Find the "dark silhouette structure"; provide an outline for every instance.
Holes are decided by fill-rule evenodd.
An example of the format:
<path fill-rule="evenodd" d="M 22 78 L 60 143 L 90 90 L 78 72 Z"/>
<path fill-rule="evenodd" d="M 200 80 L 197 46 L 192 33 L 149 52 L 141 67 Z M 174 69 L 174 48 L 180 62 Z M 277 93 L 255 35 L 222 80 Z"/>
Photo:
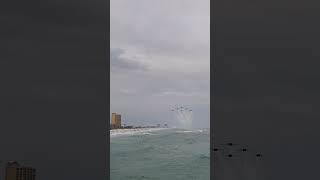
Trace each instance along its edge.
<path fill-rule="evenodd" d="M 5 175 L 5 180 L 35 180 L 36 178 L 36 169 L 31 167 L 21 166 L 18 162 L 14 161 L 12 162 L 8 162 L 6 166 Z"/>

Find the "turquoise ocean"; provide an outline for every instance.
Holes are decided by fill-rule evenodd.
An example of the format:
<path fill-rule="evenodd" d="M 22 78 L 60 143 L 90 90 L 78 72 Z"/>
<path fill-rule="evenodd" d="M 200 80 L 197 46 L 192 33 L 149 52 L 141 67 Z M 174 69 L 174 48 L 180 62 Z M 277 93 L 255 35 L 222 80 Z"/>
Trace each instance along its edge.
<path fill-rule="evenodd" d="M 209 129 L 195 129 L 191 130 L 179 129 L 161 129 L 163 130 L 153 131 L 148 133 L 144 133 L 121 136 L 111 137 L 110 142 L 110 176 L 111 180 L 195 180 L 210 180 L 210 144 Z"/>

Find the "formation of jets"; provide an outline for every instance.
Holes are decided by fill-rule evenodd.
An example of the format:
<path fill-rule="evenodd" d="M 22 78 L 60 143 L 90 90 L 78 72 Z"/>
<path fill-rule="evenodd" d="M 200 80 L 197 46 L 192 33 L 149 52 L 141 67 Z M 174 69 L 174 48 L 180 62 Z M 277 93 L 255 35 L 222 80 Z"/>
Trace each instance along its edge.
<path fill-rule="evenodd" d="M 248 150 L 248 148 L 239 144 L 229 143 L 226 143 L 218 145 L 218 147 L 213 148 L 213 151 L 217 153 L 218 152 L 222 152 L 225 156 L 230 158 L 234 156 L 240 152 L 247 152 Z M 259 158 L 262 157 L 262 154 L 258 153 L 256 153 L 255 156 Z"/>
<path fill-rule="evenodd" d="M 186 129 L 190 129 L 192 127 L 193 117 L 193 111 L 192 109 L 185 106 L 176 106 L 172 108 L 171 109 L 171 110 L 175 116 L 176 120 L 179 122 L 181 127 Z"/>
<path fill-rule="evenodd" d="M 192 111 L 192 109 L 182 106 L 177 106 L 172 109 L 170 110 L 173 111 Z"/>

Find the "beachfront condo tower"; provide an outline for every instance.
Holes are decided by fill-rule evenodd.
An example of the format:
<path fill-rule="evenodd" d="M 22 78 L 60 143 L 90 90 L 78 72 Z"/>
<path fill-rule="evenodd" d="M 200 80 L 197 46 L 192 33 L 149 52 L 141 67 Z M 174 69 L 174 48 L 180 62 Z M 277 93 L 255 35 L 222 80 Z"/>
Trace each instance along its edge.
<path fill-rule="evenodd" d="M 111 128 L 114 129 L 121 128 L 121 115 L 116 113 L 112 113 Z"/>

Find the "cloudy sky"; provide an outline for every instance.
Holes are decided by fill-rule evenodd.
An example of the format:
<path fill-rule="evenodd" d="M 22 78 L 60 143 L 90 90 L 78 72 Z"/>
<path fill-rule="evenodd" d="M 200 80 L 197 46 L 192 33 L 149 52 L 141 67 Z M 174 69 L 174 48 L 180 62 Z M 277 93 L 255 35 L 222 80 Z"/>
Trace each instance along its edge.
<path fill-rule="evenodd" d="M 173 114 L 169 109 L 175 105 L 185 105 L 191 107 L 194 111 L 194 127 L 209 127 L 210 85 L 210 39 L 210 15 L 209 0 L 200 0 L 196 3 L 192 0 L 175 0 L 177 1 L 165 0 L 158 1 L 142 0 L 137 1 L 129 0 L 111 0 L 111 15 L 110 19 L 111 39 L 111 112 L 121 113 L 125 124 L 143 125 L 159 123 L 167 123 L 172 126 L 176 125 Z"/>

